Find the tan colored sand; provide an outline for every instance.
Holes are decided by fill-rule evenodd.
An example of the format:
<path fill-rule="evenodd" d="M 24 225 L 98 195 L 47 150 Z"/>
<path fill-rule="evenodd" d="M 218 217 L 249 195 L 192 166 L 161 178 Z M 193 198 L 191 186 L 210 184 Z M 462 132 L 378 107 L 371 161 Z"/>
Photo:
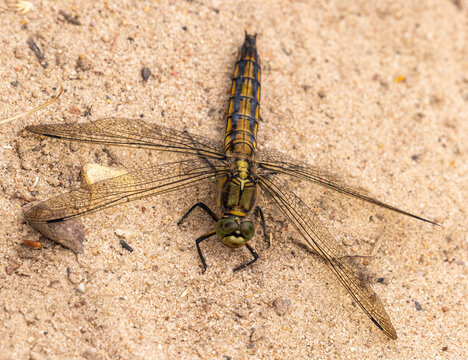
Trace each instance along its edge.
<path fill-rule="evenodd" d="M 390 2 L 348 1 L 245 1 L 239 2 L 217 1 L 34 1 L 34 8 L 25 15 L 13 11 L 14 0 L 0 6 L 0 118 L 32 107 L 54 95 L 55 75 L 62 79 L 66 91 L 58 102 L 32 116 L 0 127 L 0 359 L 342 359 L 462 359 L 467 357 L 467 308 L 468 88 L 468 3 L 464 1 L 394 1 Z M 194 239 L 213 225 L 207 218 L 196 212 L 181 229 L 175 222 L 197 200 L 214 206 L 214 186 L 135 202 L 84 218 L 89 237 L 80 256 L 43 239 L 44 250 L 33 250 L 23 246 L 23 239 L 37 240 L 40 236 L 22 221 L 22 207 L 78 186 L 81 166 L 91 161 L 106 166 L 131 168 L 176 159 L 165 154 L 59 142 L 25 133 L 22 129 L 31 123 L 90 121 L 109 116 L 137 117 L 221 139 L 235 55 L 243 40 L 243 31 L 257 32 L 263 68 L 261 121 L 258 140 L 262 147 L 279 148 L 290 155 L 334 170 L 367 188 L 383 200 L 444 224 L 439 228 L 355 202 L 299 182 L 288 182 L 314 209 L 351 254 L 368 254 L 376 242 L 382 243 L 375 257 L 366 260 L 365 270 L 398 330 L 399 339 L 391 342 L 375 327 L 318 258 L 299 245 L 299 236 L 271 204 L 264 204 L 274 243 L 269 250 L 259 236 L 253 244 L 262 258 L 254 266 L 233 276 L 232 269 L 248 257 L 246 250 L 230 251 L 214 240 L 202 244 L 210 269 L 201 275 Z M 27 46 L 28 37 L 33 37 L 44 53 L 48 68 L 44 70 Z M 65 21 L 59 10 L 78 17 L 81 27 Z M 116 229 L 134 249 L 133 254 L 121 248 Z M 145 65 L 153 72 L 146 84 L 139 73 Z M 91 106 L 91 116 L 82 116 Z"/>

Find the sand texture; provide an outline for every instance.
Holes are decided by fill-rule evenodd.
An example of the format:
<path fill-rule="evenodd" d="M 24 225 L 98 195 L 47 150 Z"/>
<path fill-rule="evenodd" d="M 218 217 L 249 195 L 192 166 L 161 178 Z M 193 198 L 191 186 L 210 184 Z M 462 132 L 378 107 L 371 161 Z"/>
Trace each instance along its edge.
<path fill-rule="evenodd" d="M 56 77 L 62 81 L 65 91 L 59 101 L 32 115 L 0 126 L 0 359 L 468 359 L 467 258 L 468 236 L 468 2 L 464 0 L 364 1 L 83 1 L 29 1 L 34 6 L 24 15 L 16 8 L 17 0 L 0 2 L 0 120 L 51 99 L 58 91 Z M 374 255 L 355 258 L 390 315 L 399 337 L 391 341 L 370 321 L 318 256 L 303 246 L 300 235 L 266 197 L 260 199 L 273 240 L 270 248 L 259 234 L 251 242 L 261 258 L 252 266 L 233 275 L 232 269 L 250 258 L 247 249 L 230 250 L 215 238 L 201 244 L 209 267 L 203 275 L 194 240 L 214 227 L 211 219 L 197 209 L 181 227 L 175 224 L 189 207 L 200 200 L 216 210 L 214 182 L 176 193 L 132 202 L 81 218 L 87 233 L 82 253 L 77 254 L 43 237 L 24 222 L 23 211 L 36 203 L 80 185 L 82 165 L 89 163 L 125 170 L 182 159 L 173 154 L 41 138 L 24 130 L 27 125 L 50 123 L 82 123 L 113 116 L 136 118 L 223 140 L 226 111 L 236 54 L 244 38 L 244 30 L 256 34 L 262 65 L 262 108 L 258 135 L 259 149 L 278 149 L 295 158 L 338 173 L 345 180 L 367 189 L 381 200 L 440 223 L 439 227 L 371 206 L 307 183 L 283 177 L 294 191 L 311 206 L 350 255 Z M 40 60 L 27 43 L 31 38 L 44 56 Z M 41 241 L 41 250 L 28 247 L 23 241 Z M 141 75 L 144 66 L 152 72 L 146 82 Z M 134 250 L 123 248 L 122 239 Z"/>

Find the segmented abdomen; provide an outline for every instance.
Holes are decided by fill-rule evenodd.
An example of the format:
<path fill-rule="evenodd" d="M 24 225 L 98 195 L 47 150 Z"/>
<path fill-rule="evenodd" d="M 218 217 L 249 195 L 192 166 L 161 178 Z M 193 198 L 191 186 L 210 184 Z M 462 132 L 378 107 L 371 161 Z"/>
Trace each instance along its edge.
<path fill-rule="evenodd" d="M 235 68 L 227 117 L 227 122 L 225 140 L 225 153 L 231 155 L 239 155 L 243 157 L 253 158 L 256 147 L 256 140 L 259 117 L 260 99 L 260 79 L 261 75 L 260 62 L 256 45 L 256 35 L 249 35 L 246 33 L 245 39 L 238 56 Z"/>

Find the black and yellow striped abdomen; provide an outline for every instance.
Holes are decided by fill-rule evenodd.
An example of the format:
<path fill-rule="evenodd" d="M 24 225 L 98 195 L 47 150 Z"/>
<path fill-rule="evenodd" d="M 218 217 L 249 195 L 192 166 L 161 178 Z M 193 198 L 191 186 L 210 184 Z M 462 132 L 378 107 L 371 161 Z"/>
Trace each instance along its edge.
<path fill-rule="evenodd" d="M 252 159 L 256 148 L 256 138 L 259 119 L 260 97 L 260 79 L 261 75 L 260 62 L 256 45 L 256 35 L 249 35 L 246 33 L 245 39 L 240 51 L 236 62 L 229 103 L 227 118 L 225 141 L 225 150 L 226 154 Z"/>

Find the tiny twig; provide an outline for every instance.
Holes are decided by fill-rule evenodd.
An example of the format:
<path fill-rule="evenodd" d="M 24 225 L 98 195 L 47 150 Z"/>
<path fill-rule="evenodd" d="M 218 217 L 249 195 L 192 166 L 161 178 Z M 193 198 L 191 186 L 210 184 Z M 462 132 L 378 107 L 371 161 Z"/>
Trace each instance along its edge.
<path fill-rule="evenodd" d="M 62 10 L 59 10 L 59 14 L 63 16 L 63 17 L 68 23 L 79 26 L 81 23 L 78 19 L 66 13 Z"/>
<path fill-rule="evenodd" d="M 28 40 L 28 44 L 31 50 L 35 55 L 39 61 L 40 65 L 45 69 L 49 66 L 48 65 L 45 59 L 45 57 L 43 53 L 35 42 L 33 38 L 31 36 Z"/>
<path fill-rule="evenodd" d="M 10 122 L 17 119 L 31 114 L 49 105 L 58 100 L 58 98 L 62 95 L 63 91 L 63 87 L 60 81 L 57 79 L 58 84 L 59 82 L 60 89 L 59 94 L 55 97 L 40 105 L 34 108 L 17 114 L 11 117 L 9 117 L 3 120 L 0 120 L 0 125 Z"/>
<path fill-rule="evenodd" d="M 118 38 L 120 34 L 121 33 L 117 33 L 114 38 L 111 46 L 110 52 L 112 53 L 114 49 Z"/>

